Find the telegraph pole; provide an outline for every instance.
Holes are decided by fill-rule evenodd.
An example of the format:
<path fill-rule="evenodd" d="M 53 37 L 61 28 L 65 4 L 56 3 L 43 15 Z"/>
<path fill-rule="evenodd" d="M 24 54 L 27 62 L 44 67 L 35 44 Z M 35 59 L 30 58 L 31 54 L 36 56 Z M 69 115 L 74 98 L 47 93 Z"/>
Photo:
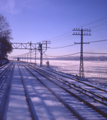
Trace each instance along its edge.
<path fill-rule="evenodd" d="M 36 43 L 35 45 L 35 66 L 36 64 Z"/>
<path fill-rule="evenodd" d="M 38 49 L 40 52 L 40 66 L 42 66 L 42 60 L 43 56 L 42 58 L 43 53 L 42 55 L 43 52 L 42 43 L 39 43 L 39 49 Z"/>
<path fill-rule="evenodd" d="M 39 45 L 38 49 L 40 53 L 40 66 L 42 66 L 43 58 L 43 53 L 45 53 L 48 47 L 49 48 L 48 46 L 47 48 L 47 44 L 50 44 L 50 41 L 42 41 L 42 43 L 39 43 Z M 45 45 L 45 46 L 44 47 L 44 45 Z M 43 52 L 43 50 L 44 50 L 44 51 Z"/>
<path fill-rule="evenodd" d="M 31 47 L 32 43 L 30 41 L 30 64 L 31 62 Z"/>
<path fill-rule="evenodd" d="M 75 32 L 77 33 L 73 33 L 73 35 L 81 35 L 81 42 L 79 43 L 74 43 L 77 44 L 81 44 L 80 53 L 80 62 L 79 75 L 80 77 L 84 77 L 84 70 L 83 57 L 83 44 L 89 44 L 89 42 L 83 42 L 83 35 L 90 36 L 92 34 L 88 33 L 83 33 L 84 31 L 87 32 L 91 32 L 91 30 L 90 29 L 86 29 L 80 28 L 82 29 L 77 28 L 75 29 L 74 27 L 73 31 L 79 31 L 79 33 Z M 81 32 L 81 33 L 80 34 L 80 32 Z"/>

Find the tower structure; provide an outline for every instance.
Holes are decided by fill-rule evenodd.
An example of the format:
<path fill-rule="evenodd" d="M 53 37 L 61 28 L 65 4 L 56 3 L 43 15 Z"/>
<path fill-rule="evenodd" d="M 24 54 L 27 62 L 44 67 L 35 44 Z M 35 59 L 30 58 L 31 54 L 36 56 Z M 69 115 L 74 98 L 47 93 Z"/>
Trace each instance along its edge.
<path fill-rule="evenodd" d="M 76 28 L 76 30 L 74 27 L 73 31 L 77 31 L 78 32 L 74 32 L 73 35 L 80 35 L 81 37 L 81 42 L 79 43 L 74 42 L 76 43 L 74 44 L 81 44 L 80 51 L 80 61 L 79 74 L 80 77 L 84 77 L 84 70 L 83 57 L 83 44 L 89 44 L 89 42 L 83 42 L 83 36 L 86 35 L 84 36 L 89 36 L 92 34 L 88 33 L 83 33 L 86 32 L 91 32 L 91 30 L 89 29 L 85 29 L 81 28 L 80 30 L 80 28 Z"/>
<path fill-rule="evenodd" d="M 50 48 L 46 45 L 51 43 L 49 42 L 51 41 L 42 41 L 42 43 L 39 43 L 38 49 L 40 52 L 40 66 L 42 66 L 43 62 L 43 54 L 46 52 L 47 48 Z"/>

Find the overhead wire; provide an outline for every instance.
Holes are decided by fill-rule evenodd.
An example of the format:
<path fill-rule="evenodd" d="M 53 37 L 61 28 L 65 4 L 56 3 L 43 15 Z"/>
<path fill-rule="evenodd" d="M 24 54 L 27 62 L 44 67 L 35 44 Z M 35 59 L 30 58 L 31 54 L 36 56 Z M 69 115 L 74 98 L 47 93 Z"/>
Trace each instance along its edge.
<path fill-rule="evenodd" d="M 100 27 L 104 25 L 107 25 L 107 21 L 104 22 L 100 24 L 95 25 L 90 27 L 92 30 L 92 28 L 95 29 L 98 27 Z"/>
<path fill-rule="evenodd" d="M 72 32 L 70 31 L 66 33 L 58 36 L 51 39 L 49 40 L 55 40 L 53 41 L 58 40 L 62 39 L 60 38 L 64 39 L 69 37 L 73 37 L 70 35 L 68 35 Z M 103 20 L 107 19 L 107 16 L 104 17 L 99 19 L 91 22 L 84 25 L 83 26 L 83 27 L 91 25 L 95 23 L 97 23 Z M 77 44 L 72 44 L 70 45 L 58 47 L 52 47 L 49 49 L 55 49 L 64 48 L 76 45 Z M 107 41 L 107 39 L 103 40 L 99 40 L 95 41 L 89 41 L 89 43 L 102 42 Z M 101 24 L 104 25 L 106 23 Z M 56 38 L 58 39 L 53 39 Z M 73 54 L 68 54 L 71 55 Z M 66 56 L 68 55 L 63 55 Z M 98 27 L 97 25 L 96 27 Z M 101 26 L 101 25 L 100 24 L 100 26 Z M 28 54 L 29 54 L 29 53 L 28 52 Z M 76 54 L 77 54 L 77 53 L 76 52 Z M 58 56 L 57 55 L 57 57 L 58 57 Z"/>
<path fill-rule="evenodd" d="M 89 54 L 107 54 L 107 53 L 100 53 L 88 52 L 84 52 L 82 53 Z"/>
<path fill-rule="evenodd" d="M 48 40 L 56 40 L 54 39 L 59 38 L 68 34 L 71 33 L 71 30 L 67 32 L 58 36 L 54 37 Z"/>
<path fill-rule="evenodd" d="M 72 32 L 71 31 L 71 35 L 62 36 L 62 37 L 55 39 L 52 40 L 53 43 L 63 42 L 61 41 L 65 40 L 63 41 L 67 40 L 70 40 L 76 37 L 77 36 L 72 36 Z M 49 40 L 50 40 L 50 39 L 49 38 Z"/>
<path fill-rule="evenodd" d="M 58 47 L 51 47 L 48 49 L 55 49 L 64 48 L 76 45 L 78 44 L 72 44 L 70 45 Z M 88 43 L 101 42 L 107 41 L 107 39 L 103 40 L 99 40 L 95 41 L 88 41 Z"/>
<path fill-rule="evenodd" d="M 53 38 L 54 42 L 55 41 L 57 40 L 58 43 L 58 40 L 62 40 L 64 39 L 64 40 L 68 39 L 68 40 L 72 38 L 73 36 L 69 35 L 66 34 L 69 34 L 73 31 L 70 31 L 57 37 L 55 37 Z M 107 16 L 106 16 L 102 18 L 101 18 L 86 24 L 87 25 L 83 25 L 83 26 L 87 26 L 101 21 L 107 19 Z M 106 24 L 104 23 L 99 26 Z M 99 27 L 98 24 L 97 27 Z M 57 38 L 58 39 L 54 39 L 55 38 Z M 62 48 L 64 47 L 59 47 Z M 50 40 L 52 40 L 51 38 Z M 57 49 L 56 47 L 55 49 Z M 96 32 L 96 31 L 95 30 L 95 32 Z M 75 37 L 76 36 L 74 36 L 74 37 Z M 69 37 L 70 37 L 70 38 L 69 39 Z M 53 47 L 53 49 L 54 49 L 54 48 Z"/>
<path fill-rule="evenodd" d="M 52 56 L 45 54 L 49 57 L 59 57 L 70 56 L 75 55 L 81 53 L 79 52 L 71 54 L 70 54 L 58 56 Z"/>
<path fill-rule="evenodd" d="M 105 40 L 102 40 L 90 41 L 87 42 L 91 43 L 99 42 L 103 42 L 107 41 L 107 39 L 103 39 Z"/>
<path fill-rule="evenodd" d="M 86 26 L 96 23 L 105 19 L 107 19 L 107 15 L 104 17 L 91 22 L 84 25 L 82 26 Z"/>
<path fill-rule="evenodd" d="M 70 45 L 58 47 L 51 47 L 48 49 L 57 49 L 61 48 L 70 47 L 75 45 L 77 44 L 72 44 Z"/>

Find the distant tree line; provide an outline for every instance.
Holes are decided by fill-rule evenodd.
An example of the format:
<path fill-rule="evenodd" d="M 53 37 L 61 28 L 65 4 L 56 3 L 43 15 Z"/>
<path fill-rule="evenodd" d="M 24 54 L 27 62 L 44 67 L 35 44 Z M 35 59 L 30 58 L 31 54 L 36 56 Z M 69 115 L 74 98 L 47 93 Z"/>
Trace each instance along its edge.
<path fill-rule="evenodd" d="M 1 13 L 0 16 L 0 60 L 3 59 L 5 59 L 7 57 L 7 53 L 11 53 L 12 51 L 12 47 L 10 39 L 11 40 L 12 39 L 11 34 L 11 28 L 10 30 L 9 25 L 6 21 L 6 19 Z"/>

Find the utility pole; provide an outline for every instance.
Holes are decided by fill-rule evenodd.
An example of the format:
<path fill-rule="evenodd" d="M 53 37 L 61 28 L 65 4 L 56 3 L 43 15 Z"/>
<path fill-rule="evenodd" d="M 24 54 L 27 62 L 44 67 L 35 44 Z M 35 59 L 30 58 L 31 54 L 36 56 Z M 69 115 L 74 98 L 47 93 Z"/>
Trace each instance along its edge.
<path fill-rule="evenodd" d="M 83 57 L 83 44 L 89 44 L 89 42 L 83 42 L 83 35 L 90 36 L 92 34 L 88 33 L 83 33 L 84 31 L 87 32 L 91 32 L 91 30 L 90 29 L 86 29 L 80 28 L 82 29 L 77 28 L 75 29 L 74 27 L 73 31 L 78 31 L 78 33 L 76 32 L 77 33 L 73 33 L 73 35 L 81 35 L 81 42 L 79 43 L 74 43 L 77 44 L 81 44 L 80 55 L 80 62 L 79 75 L 80 77 L 84 77 L 84 70 Z M 80 34 L 80 32 L 81 32 L 81 33 Z"/>
<path fill-rule="evenodd" d="M 49 48 L 48 46 L 47 48 L 47 44 L 50 44 L 50 41 L 42 41 L 42 43 L 39 43 L 39 45 L 38 49 L 40 53 L 40 66 L 42 66 L 43 58 L 43 53 L 45 53 L 48 47 Z M 44 45 L 45 45 L 45 46 L 44 47 Z M 43 50 L 44 50 L 44 51 L 43 52 Z"/>
<path fill-rule="evenodd" d="M 42 43 L 39 43 L 39 48 L 38 49 L 40 52 L 40 66 L 42 66 L 42 57 L 43 59 L 42 54 L 43 56 L 42 52 L 43 54 Z"/>
<path fill-rule="evenodd" d="M 32 43 L 30 41 L 30 64 L 31 62 L 31 49 L 32 51 L 31 47 Z"/>
<path fill-rule="evenodd" d="M 35 66 L 36 64 L 36 43 L 35 45 Z"/>

